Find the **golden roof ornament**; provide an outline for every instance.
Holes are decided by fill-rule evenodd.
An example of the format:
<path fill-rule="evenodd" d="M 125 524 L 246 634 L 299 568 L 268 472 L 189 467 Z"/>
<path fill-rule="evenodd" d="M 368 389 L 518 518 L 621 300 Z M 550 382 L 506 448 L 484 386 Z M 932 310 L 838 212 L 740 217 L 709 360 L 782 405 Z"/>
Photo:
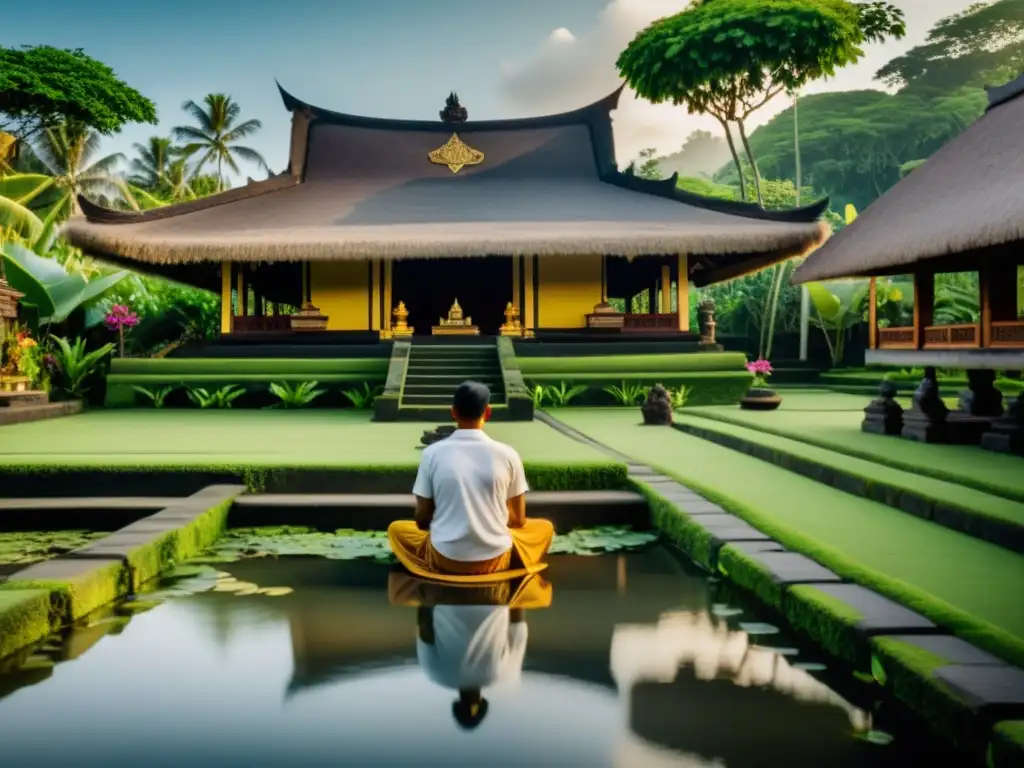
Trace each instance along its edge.
<path fill-rule="evenodd" d="M 435 164 L 446 165 L 455 174 L 463 167 L 469 165 L 477 165 L 483 162 L 485 157 L 484 153 L 472 148 L 461 140 L 454 132 L 450 139 L 442 146 L 428 153 L 429 160 Z"/>

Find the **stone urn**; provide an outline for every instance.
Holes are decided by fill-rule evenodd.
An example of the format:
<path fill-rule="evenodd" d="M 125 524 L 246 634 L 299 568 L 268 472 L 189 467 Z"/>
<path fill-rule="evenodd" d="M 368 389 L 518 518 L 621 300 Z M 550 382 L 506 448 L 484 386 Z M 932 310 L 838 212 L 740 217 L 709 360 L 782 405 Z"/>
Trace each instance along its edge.
<path fill-rule="evenodd" d="M 673 421 L 673 412 L 670 395 L 661 384 L 655 384 L 648 392 L 647 398 L 641 407 L 644 425 L 671 425 Z"/>
<path fill-rule="evenodd" d="M 782 397 L 773 390 L 759 387 L 754 387 L 749 389 L 745 395 L 740 399 L 740 408 L 745 410 L 768 411 L 776 410 L 782 404 Z"/>

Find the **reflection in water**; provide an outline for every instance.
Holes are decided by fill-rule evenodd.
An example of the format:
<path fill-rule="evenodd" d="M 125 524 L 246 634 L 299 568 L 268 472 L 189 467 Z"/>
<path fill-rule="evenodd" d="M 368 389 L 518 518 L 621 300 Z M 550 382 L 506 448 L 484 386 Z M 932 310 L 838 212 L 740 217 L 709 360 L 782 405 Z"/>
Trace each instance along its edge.
<path fill-rule="evenodd" d="M 481 590 L 427 584 L 374 564 L 291 558 L 247 560 L 226 567 L 240 580 L 263 584 L 289 584 L 296 592 L 281 598 L 210 593 L 174 599 L 133 619 L 120 635 L 104 637 L 78 659 L 57 665 L 51 678 L 0 699 L 0 733 L 5 767 L 65 765 L 71 753 L 78 765 L 125 766 L 438 766 L 462 765 L 693 768 L 700 766 L 883 766 L 928 762 L 930 743 L 898 730 L 895 744 L 883 749 L 854 739 L 853 731 L 868 727 L 869 717 L 810 675 L 706 613 L 711 602 L 705 580 L 689 576 L 661 549 L 615 557 L 554 557 L 544 579 Z M 792 638 L 771 637 L 790 646 Z"/>

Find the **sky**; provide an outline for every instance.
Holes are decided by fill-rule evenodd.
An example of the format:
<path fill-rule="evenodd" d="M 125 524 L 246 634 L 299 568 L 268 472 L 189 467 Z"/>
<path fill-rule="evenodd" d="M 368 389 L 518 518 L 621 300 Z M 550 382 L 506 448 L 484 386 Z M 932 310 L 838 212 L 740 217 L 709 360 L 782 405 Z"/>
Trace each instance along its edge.
<path fill-rule="evenodd" d="M 159 125 L 130 125 L 103 143 L 101 152 L 133 154 L 133 144 L 188 122 L 180 105 L 213 92 L 229 93 L 241 106 L 243 118 L 257 118 L 264 127 L 248 144 L 261 153 L 276 173 L 287 165 L 290 115 L 284 110 L 274 81 L 307 103 L 341 112 L 391 118 L 436 120 L 449 91 L 457 91 L 472 120 L 536 116 L 578 108 L 609 94 L 620 84 L 614 64 L 619 53 L 638 31 L 655 19 L 684 10 L 690 0 L 322 0 L 135 0 L 50 0 L 45 3 L 19 2 L 4 10 L 0 46 L 43 45 L 83 49 L 157 104 Z M 687 114 L 685 107 L 647 104 L 626 90 L 613 117 L 617 159 L 622 166 L 648 146 L 665 155 L 678 150 L 693 129 L 722 133 L 715 120 Z M 831 80 L 813 84 L 806 92 L 879 87 L 872 74 L 887 61 L 922 41 L 936 20 L 966 8 L 972 0 L 892 0 L 906 13 L 908 34 L 904 40 L 866 48 L 866 57 Z M 755 127 L 789 106 L 787 97 L 779 96 L 759 112 Z M 252 166 L 242 172 L 262 177 Z"/>

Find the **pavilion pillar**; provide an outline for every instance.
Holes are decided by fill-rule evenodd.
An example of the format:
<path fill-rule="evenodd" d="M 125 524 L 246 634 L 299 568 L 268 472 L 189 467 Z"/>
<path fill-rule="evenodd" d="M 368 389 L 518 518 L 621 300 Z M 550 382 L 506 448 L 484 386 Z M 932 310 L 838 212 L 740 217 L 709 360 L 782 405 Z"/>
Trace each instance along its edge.
<path fill-rule="evenodd" d="M 221 334 L 227 334 L 232 331 L 233 321 L 232 290 L 232 263 L 224 260 L 221 264 Z"/>
<path fill-rule="evenodd" d="M 661 298 L 659 312 L 663 314 L 671 313 L 671 266 L 667 263 L 662 265 L 660 278 Z"/>
<path fill-rule="evenodd" d="M 382 285 L 382 272 L 383 268 L 382 261 L 378 259 L 372 259 L 370 263 L 370 288 L 369 331 L 381 331 L 381 308 L 383 304 Z"/>
<path fill-rule="evenodd" d="M 535 330 L 536 316 L 534 312 L 535 301 L 535 285 L 536 257 L 527 255 L 523 257 L 525 261 L 524 280 L 524 288 L 525 306 L 521 308 L 521 320 L 525 330 L 529 332 Z"/>
<path fill-rule="evenodd" d="M 993 342 L 993 322 L 1012 322 L 1017 320 L 1017 266 L 1012 259 L 992 259 L 983 264 L 979 269 L 980 314 L 982 337 L 982 347 L 991 347 Z"/>
<path fill-rule="evenodd" d="M 520 319 L 525 308 L 519 306 L 520 302 L 521 291 L 520 268 L 521 256 L 516 255 L 512 257 L 512 292 L 511 300 L 513 305 L 517 306 L 520 312 Z"/>
<path fill-rule="evenodd" d="M 922 269 L 914 274 L 914 341 L 915 349 L 923 349 L 925 342 L 925 327 L 932 325 L 934 306 L 934 271 Z"/>
<path fill-rule="evenodd" d="M 244 278 L 244 269 L 240 263 L 237 268 L 236 279 L 236 287 L 238 306 L 238 316 L 246 316 L 248 313 L 248 293 L 245 279 Z"/>
<path fill-rule="evenodd" d="M 391 329 L 392 311 L 392 287 L 393 261 L 389 259 L 384 261 L 383 270 L 382 303 L 383 301 L 382 330 L 389 333 Z"/>
<path fill-rule="evenodd" d="M 877 337 L 878 326 L 877 317 L 877 291 L 876 278 L 871 276 L 869 284 L 869 349 L 873 350 L 878 348 Z"/>
<path fill-rule="evenodd" d="M 686 332 L 690 330 L 689 317 L 689 292 L 688 269 L 688 256 L 685 254 L 678 254 L 678 261 L 676 287 L 676 299 L 678 319 L 678 329 L 682 332 Z"/>

